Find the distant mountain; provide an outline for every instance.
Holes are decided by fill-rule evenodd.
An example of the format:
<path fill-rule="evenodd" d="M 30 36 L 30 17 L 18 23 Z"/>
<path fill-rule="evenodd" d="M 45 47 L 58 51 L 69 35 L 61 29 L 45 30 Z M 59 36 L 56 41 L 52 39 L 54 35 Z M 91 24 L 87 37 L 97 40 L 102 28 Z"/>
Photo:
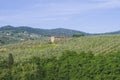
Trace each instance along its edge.
<path fill-rule="evenodd" d="M 69 37 L 73 35 L 74 34 L 90 35 L 107 35 L 116 34 L 120 34 L 120 31 L 111 32 L 107 33 L 95 34 L 90 34 L 85 32 L 74 30 L 61 28 L 51 29 L 46 29 L 34 28 L 25 26 L 13 27 L 15 26 L 6 25 L 8 26 L 4 26 L 0 27 L 0 45 L 5 44 L 7 44 L 21 41 L 34 40 L 41 39 L 43 37 L 58 36 L 67 36 Z"/>
<path fill-rule="evenodd" d="M 104 34 L 120 34 L 120 30 L 119 31 L 109 32 Z"/>
<path fill-rule="evenodd" d="M 81 31 L 78 31 L 74 30 L 61 28 L 53 29 L 45 29 L 33 28 L 25 26 L 15 27 L 8 25 L 6 26 L 4 26 L 0 28 L 0 31 L 11 30 L 18 31 L 16 32 L 26 31 L 26 32 L 35 34 L 43 36 L 72 36 L 74 34 L 82 34 L 87 35 L 89 34 Z"/>
<path fill-rule="evenodd" d="M 45 29 L 33 28 L 25 26 L 16 27 L 8 25 L 6 26 L 4 26 L 0 27 L 0 45 L 5 44 L 7 44 L 21 41 L 34 40 L 41 39 L 41 37 L 45 37 L 56 36 L 72 36 L 74 34 L 81 34 L 88 35 L 87 33 L 79 31 L 67 29 L 62 28 L 52 29 Z"/>
<path fill-rule="evenodd" d="M 18 28 L 11 26 L 3 26 L 5 27 L 1 27 L 0 30 L 0 45 L 2 45 L 12 43 L 23 41 L 32 40 L 36 40 L 41 38 L 41 35 L 36 35 L 38 34 L 31 33 L 27 31 L 18 29 Z"/>
<path fill-rule="evenodd" d="M 22 26 L 16 27 L 9 25 L 5 26 L 0 27 L 0 31 L 10 31 L 19 32 L 17 33 L 22 32 L 26 32 L 30 34 L 35 34 L 41 36 L 48 36 L 46 37 L 55 36 L 73 36 L 71 35 L 76 34 L 91 35 L 99 35 L 103 34 L 101 35 L 110 34 L 120 34 L 120 31 L 108 32 L 106 33 L 92 34 L 80 31 L 69 29 L 62 28 L 50 29 L 46 29 L 34 28 L 26 26 Z"/>
<path fill-rule="evenodd" d="M 104 33 L 94 34 L 89 34 L 92 35 L 109 35 L 120 34 L 120 30 L 118 31 L 108 32 Z"/>

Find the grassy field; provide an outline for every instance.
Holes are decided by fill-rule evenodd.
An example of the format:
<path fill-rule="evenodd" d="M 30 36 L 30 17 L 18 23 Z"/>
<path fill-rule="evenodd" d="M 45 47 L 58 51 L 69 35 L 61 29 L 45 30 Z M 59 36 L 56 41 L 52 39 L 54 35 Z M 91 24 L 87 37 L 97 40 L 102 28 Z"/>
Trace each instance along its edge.
<path fill-rule="evenodd" d="M 44 39 L 35 41 L 28 41 L 20 43 L 15 44 L 11 44 L 3 46 L 0 46 L 0 55 L 5 58 L 8 57 L 9 52 L 10 53 L 12 53 L 15 59 L 15 61 L 25 60 L 30 58 L 32 56 L 38 56 L 42 58 L 43 57 L 47 57 L 54 56 L 58 57 L 62 55 L 60 54 L 65 50 L 73 50 L 77 52 L 83 52 L 81 51 L 87 52 L 91 52 L 96 55 L 99 54 L 106 54 L 116 52 L 120 50 L 120 35 L 108 35 L 104 36 L 87 36 L 76 38 L 67 38 L 56 40 L 54 44 L 50 44 L 49 38 Z"/>

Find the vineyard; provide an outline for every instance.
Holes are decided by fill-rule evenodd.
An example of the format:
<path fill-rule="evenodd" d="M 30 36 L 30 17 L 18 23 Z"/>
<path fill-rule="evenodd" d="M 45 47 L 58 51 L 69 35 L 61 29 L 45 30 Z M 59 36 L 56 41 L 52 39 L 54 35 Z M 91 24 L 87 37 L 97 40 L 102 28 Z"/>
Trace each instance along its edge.
<path fill-rule="evenodd" d="M 29 41 L 1 46 L 0 47 L 0 80 L 120 80 L 119 73 L 120 75 L 120 51 L 119 53 L 120 47 L 120 35 L 102 35 L 100 36 L 83 36 L 78 38 L 74 37 L 66 37 L 62 39 L 57 39 L 52 45 L 50 42 L 49 37 L 42 39 L 34 41 Z M 8 61 L 8 57 L 10 53 L 13 56 L 14 60 L 14 65 L 12 59 L 12 64 L 8 63 L 11 62 L 11 57 Z"/>
<path fill-rule="evenodd" d="M 82 51 L 87 52 L 91 52 L 96 55 L 97 54 L 103 54 L 112 53 L 117 51 L 120 50 L 120 35 L 112 35 L 110 36 L 88 36 L 77 38 L 67 38 L 56 40 L 54 44 L 50 44 L 49 38 L 47 38 L 35 41 L 28 41 L 20 43 L 15 44 L 11 44 L 3 46 L 0 47 L 0 55 L 3 57 L 7 57 L 9 53 L 12 53 L 15 59 L 15 61 L 23 60 L 28 59 L 32 56 L 46 57 L 55 56 L 57 57 L 61 55 L 61 53 L 65 50 L 73 50 L 77 52 L 81 52 Z"/>

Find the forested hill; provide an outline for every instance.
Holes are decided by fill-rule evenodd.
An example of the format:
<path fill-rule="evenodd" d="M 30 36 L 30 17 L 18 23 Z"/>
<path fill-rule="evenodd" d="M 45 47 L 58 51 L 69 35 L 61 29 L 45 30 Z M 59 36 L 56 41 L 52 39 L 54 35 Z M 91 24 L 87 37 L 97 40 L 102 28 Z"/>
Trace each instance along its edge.
<path fill-rule="evenodd" d="M 120 30 L 112 32 L 102 33 L 96 34 L 92 34 L 85 32 L 84 32 L 77 30 L 68 29 L 62 28 L 50 29 L 46 29 L 34 28 L 26 26 L 22 26 L 16 27 L 8 25 L 4 26 L 2 26 L 0 27 L 0 31 L 4 32 L 7 31 L 22 32 L 26 32 L 38 35 L 43 36 L 73 36 L 71 35 L 76 34 L 91 35 L 107 35 L 116 34 L 120 34 Z"/>
<path fill-rule="evenodd" d="M 87 35 L 87 33 L 80 31 L 73 30 L 69 29 L 60 28 L 52 29 L 47 29 L 33 28 L 25 26 L 16 27 L 8 25 L 6 26 L 2 26 L 0 29 L 0 31 L 4 31 L 8 30 L 6 31 L 10 30 L 18 32 L 27 31 L 25 32 L 32 33 L 37 35 L 46 36 L 56 36 L 54 35 L 59 36 L 72 36 L 74 34 L 82 34 Z"/>
<path fill-rule="evenodd" d="M 73 35 L 74 34 L 78 34 L 87 35 L 87 33 L 79 31 L 67 29 L 60 28 L 54 29 L 45 29 L 35 28 L 24 26 L 16 27 L 8 25 L 6 26 L 4 26 L 0 27 L 0 45 L 2 45 L 12 43 L 23 41 L 33 40 L 37 40 L 43 38 L 43 37 L 58 36 L 67 36 L 69 37 Z"/>
<path fill-rule="evenodd" d="M 120 30 L 117 31 L 105 33 L 106 34 L 120 34 Z"/>
<path fill-rule="evenodd" d="M 111 34 L 109 35 L 114 34 L 120 34 L 120 31 L 112 32 L 108 33 L 94 34 L 90 34 L 85 32 L 74 30 L 61 28 L 51 29 L 46 29 L 34 28 L 25 26 L 13 27 L 15 26 L 6 25 L 8 26 L 4 26 L 0 27 L 0 45 L 5 44 L 7 44 L 21 41 L 34 40 L 41 39 L 43 37 L 58 36 L 67 36 L 69 37 L 74 35 L 75 34 L 82 35 L 80 34 L 85 35 L 104 35 L 108 34 L 106 35 Z"/>

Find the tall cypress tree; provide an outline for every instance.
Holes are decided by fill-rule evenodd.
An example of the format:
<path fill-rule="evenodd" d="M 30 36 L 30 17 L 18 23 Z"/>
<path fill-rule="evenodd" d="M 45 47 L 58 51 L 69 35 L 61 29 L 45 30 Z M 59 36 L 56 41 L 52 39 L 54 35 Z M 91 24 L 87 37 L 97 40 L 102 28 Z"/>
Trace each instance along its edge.
<path fill-rule="evenodd" d="M 8 59 L 8 67 L 11 68 L 12 68 L 12 66 L 14 63 L 14 59 L 12 54 L 10 52 Z"/>

